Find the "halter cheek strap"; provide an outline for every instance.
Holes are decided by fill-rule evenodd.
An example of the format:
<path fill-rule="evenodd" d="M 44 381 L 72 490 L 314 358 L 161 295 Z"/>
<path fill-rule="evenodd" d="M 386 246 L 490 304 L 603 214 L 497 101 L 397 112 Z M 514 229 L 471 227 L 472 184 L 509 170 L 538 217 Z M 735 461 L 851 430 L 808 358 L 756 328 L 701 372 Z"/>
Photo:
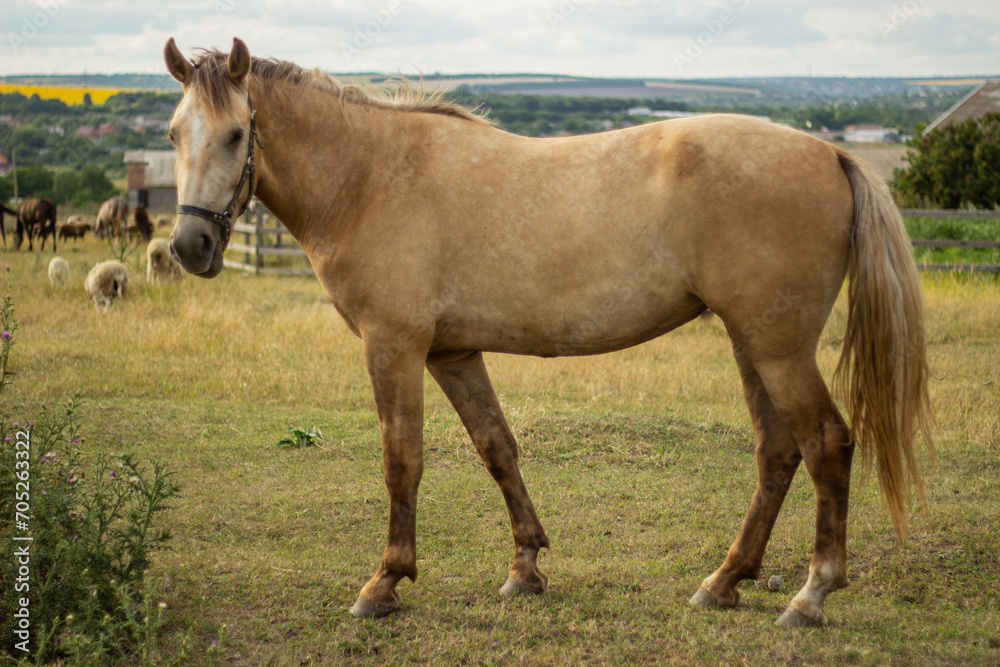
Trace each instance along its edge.
<path fill-rule="evenodd" d="M 238 218 L 244 213 L 253 197 L 255 190 L 255 143 L 259 144 L 257 128 L 256 111 L 253 106 L 248 91 L 247 100 L 251 115 L 248 146 L 248 156 L 243 168 L 239 182 L 231 199 L 225 211 L 221 213 L 192 205 L 180 204 L 176 206 L 176 213 L 198 216 L 220 225 L 223 250 L 227 247 L 231 233 L 233 220 Z M 249 179 L 248 195 L 245 201 L 234 216 L 242 189 Z"/>

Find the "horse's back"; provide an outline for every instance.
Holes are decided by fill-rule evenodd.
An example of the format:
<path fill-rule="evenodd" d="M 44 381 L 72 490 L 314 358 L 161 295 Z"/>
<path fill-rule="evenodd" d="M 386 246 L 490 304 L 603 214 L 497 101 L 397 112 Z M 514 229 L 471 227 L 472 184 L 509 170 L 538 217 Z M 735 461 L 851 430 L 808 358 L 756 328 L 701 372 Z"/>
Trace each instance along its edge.
<path fill-rule="evenodd" d="M 56 216 L 56 205 L 51 199 L 45 198 L 30 198 L 23 201 L 19 211 L 20 215 L 27 221 L 34 222 L 50 221 L 54 223 Z"/>
<path fill-rule="evenodd" d="M 123 220 L 128 214 L 128 202 L 123 198 L 118 195 L 107 200 L 101 205 L 98 215 L 98 219 L 102 221 Z"/>

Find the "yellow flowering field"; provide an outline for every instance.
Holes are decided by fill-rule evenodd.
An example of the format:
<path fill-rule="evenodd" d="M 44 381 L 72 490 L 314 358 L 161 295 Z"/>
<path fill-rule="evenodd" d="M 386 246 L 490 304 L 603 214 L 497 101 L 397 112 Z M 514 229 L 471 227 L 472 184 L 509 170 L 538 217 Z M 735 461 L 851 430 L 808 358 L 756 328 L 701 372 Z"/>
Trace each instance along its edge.
<path fill-rule="evenodd" d="M 7 94 L 17 92 L 29 97 L 37 93 L 41 99 L 59 99 L 67 104 L 74 105 L 83 104 L 84 95 L 89 93 L 94 104 L 103 104 L 108 98 L 119 93 L 123 89 L 102 87 L 74 87 L 58 86 L 24 85 L 0 83 L 0 93 Z"/>

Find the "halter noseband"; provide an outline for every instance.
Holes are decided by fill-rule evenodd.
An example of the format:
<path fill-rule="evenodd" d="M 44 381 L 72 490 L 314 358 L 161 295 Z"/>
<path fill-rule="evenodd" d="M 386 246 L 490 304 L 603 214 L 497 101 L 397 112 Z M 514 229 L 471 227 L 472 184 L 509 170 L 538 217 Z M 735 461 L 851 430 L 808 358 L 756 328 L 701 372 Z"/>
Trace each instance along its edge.
<path fill-rule="evenodd" d="M 248 146 L 248 156 L 239 181 L 232 198 L 224 212 L 220 213 L 196 206 L 180 204 L 176 205 L 176 213 L 198 216 L 220 225 L 222 232 L 222 248 L 226 248 L 230 237 L 233 219 L 238 218 L 244 213 L 253 197 L 255 188 L 255 154 L 254 143 L 259 144 L 257 129 L 256 112 L 252 104 L 248 89 L 247 100 L 251 115 Z M 234 215 L 241 192 L 249 177 L 250 182 L 248 196 L 238 213 Z"/>

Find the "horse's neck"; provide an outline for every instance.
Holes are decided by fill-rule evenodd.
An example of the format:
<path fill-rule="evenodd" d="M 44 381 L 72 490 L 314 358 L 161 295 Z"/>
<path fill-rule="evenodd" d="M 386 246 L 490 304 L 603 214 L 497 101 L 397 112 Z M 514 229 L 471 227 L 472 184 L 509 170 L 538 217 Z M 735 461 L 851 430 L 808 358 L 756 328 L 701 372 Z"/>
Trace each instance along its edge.
<path fill-rule="evenodd" d="M 321 239 L 335 243 L 340 232 L 351 223 L 366 182 L 387 146 L 391 149 L 391 142 L 385 140 L 385 128 L 378 125 L 387 121 L 388 111 L 380 109 L 359 108 L 351 103 L 341 104 L 335 95 L 306 87 L 296 91 L 260 92 L 253 98 L 262 102 L 257 108 L 261 131 L 261 166 L 258 177 L 257 196 L 308 251 Z"/>

